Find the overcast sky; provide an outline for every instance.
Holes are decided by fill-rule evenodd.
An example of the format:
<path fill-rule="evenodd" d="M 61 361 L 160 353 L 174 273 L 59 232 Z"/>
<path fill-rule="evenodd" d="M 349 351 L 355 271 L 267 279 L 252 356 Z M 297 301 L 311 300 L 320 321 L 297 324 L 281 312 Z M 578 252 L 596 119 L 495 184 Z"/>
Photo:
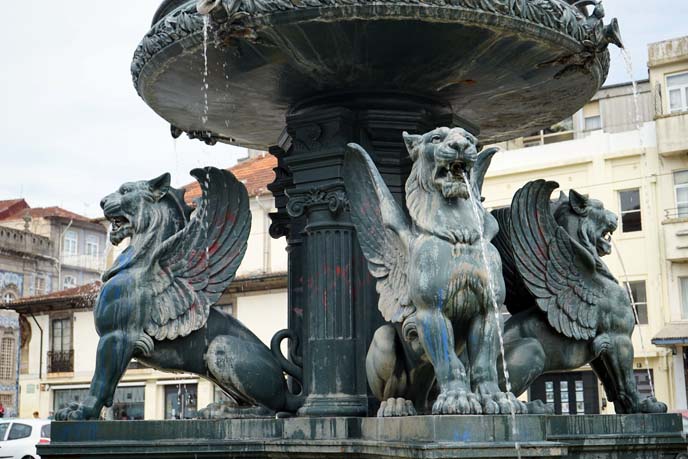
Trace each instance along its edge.
<path fill-rule="evenodd" d="M 165 171 L 172 172 L 175 186 L 190 182 L 188 171 L 194 167 L 209 165 L 228 167 L 245 154 L 245 150 L 220 144 L 214 147 L 180 138 L 175 145 L 169 134 L 169 126 L 140 100 L 132 85 L 129 69 L 133 52 L 142 37 L 149 28 L 151 17 L 162 0 L 120 0 L 116 2 L 85 0 L 7 0 L 3 2 L 3 25 L 0 29 L 0 199 L 23 197 L 34 207 L 58 205 L 91 216 L 100 216 L 98 201 L 124 181 L 154 177 Z M 646 47 L 649 43 L 688 34 L 688 0 L 605 0 L 606 15 L 619 17 L 623 36 L 635 64 L 635 78 L 647 78 Z M 618 50 L 612 50 L 613 67 L 608 83 L 629 81 Z"/>

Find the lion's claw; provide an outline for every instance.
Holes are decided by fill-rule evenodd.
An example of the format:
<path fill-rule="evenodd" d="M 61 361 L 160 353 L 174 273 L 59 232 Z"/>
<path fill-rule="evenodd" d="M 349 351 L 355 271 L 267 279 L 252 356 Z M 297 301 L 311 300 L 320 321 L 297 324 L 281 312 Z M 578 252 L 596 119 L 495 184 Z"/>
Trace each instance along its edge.
<path fill-rule="evenodd" d="M 640 412 L 645 413 L 667 413 L 667 406 L 665 403 L 658 401 L 653 397 L 648 397 L 640 401 Z"/>
<path fill-rule="evenodd" d="M 415 416 L 417 415 L 414 405 L 411 401 L 401 398 L 390 398 L 387 400 L 382 402 L 377 414 L 378 417 L 392 417 Z"/>
<path fill-rule="evenodd" d="M 478 398 L 475 394 L 462 390 L 449 390 L 440 394 L 433 405 L 432 414 L 438 415 L 445 414 L 482 414 L 482 408 Z"/>
<path fill-rule="evenodd" d="M 486 414 L 527 414 L 528 410 L 527 405 L 519 400 L 511 393 L 496 392 L 498 393 L 483 395 L 481 399 L 483 410 Z"/>
<path fill-rule="evenodd" d="M 83 408 L 80 404 L 76 403 L 70 403 L 69 407 L 61 409 L 56 412 L 54 416 L 55 420 L 62 421 L 83 420 L 84 418 Z"/>

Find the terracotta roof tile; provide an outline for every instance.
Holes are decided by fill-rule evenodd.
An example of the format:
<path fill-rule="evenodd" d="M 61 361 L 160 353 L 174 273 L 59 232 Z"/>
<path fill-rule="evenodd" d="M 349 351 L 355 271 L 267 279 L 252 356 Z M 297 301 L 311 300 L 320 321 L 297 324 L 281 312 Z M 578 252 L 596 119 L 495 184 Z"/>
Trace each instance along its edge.
<path fill-rule="evenodd" d="M 4 219 L 9 216 L 21 212 L 21 211 L 29 208 L 29 206 L 24 199 L 19 198 L 19 199 L 4 200 L 0 200 L 0 220 Z"/>
<path fill-rule="evenodd" d="M 244 161 L 228 169 L 246 186 L 249 196 L 257 196 L 268 193 L 267 185 L 273 182 L 275 177 L 273 170 L 277 165 L 277 158 L 266 153 L 265 155 Z M 190 204 L 201 195 L 200 185 L 196 182 L 183 186 L 186 191 L 185 200 Z"/>
<path fill-rule="evenodd" d="M 25 297 L 20 298 L 7 304 L 7 306 L 11 308 L 15 305 L 20 305 L 38 303 L 45 303 L 54 300 L 60 300 L 84 298 L 94 302 L 99 292 L 102 283 L 99 280 L 91 283 L 76 287 L 57 291 L 48 294 Z"/>
<path fill-rule="evenodd" d="M 60 217 L 68 219 L 72 219 L 82 221 L 91 221 L 91 219 L 87 217 L 67 210 L 56 206 L 51 207 L 41 208 L 33 208 L 28 211 L 29 215 L 33 218 L 41 218 Z"/>

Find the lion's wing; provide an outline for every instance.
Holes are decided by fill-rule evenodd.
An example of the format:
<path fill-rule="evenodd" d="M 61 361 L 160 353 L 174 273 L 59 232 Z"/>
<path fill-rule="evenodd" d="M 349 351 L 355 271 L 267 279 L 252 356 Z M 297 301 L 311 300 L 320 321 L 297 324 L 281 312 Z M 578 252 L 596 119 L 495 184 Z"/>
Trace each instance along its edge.
<path fill-rule="evenodd" d="M 473 191 L 473 195 L 482 200 L 482 189 L 485 177 L 490 166 L 494 155 L 500 150 L 494 147 L 491 147 L 480 153 L 471 173 L 471 179 Z"/>
<path fill-rule="evenodd" d="M 603 294 L 594 278 L 596 269 L 594 257 L 583 247 L 569 236 L 563 227 L 559 226 L 551 213 L 550 202 L 551 193 L 558 187 L 558 183 L 539 180 L 528 183 L 515 194 L 511 209 L 511 239 L 515 261 L 522 278 L 528 289 L 535 297 L 538 307 L 547 314 L 548 321 L 553 328 L 567 337 L 577 339 L 591 339 L 596 335 L 599 313 L 597 305 Z"/>
<path fill-rule="evenodd" d="M 403 211 L 394 199 L 379 173 L 372 160 L 364 149 L 356 144 L 349 144 L 344 163 L 344 178 L 351 209 L 351 217 L 355 226 L 359 243 L 368 263 L 369 272 L 377 279 L 376 289 L 379 294 L 378 307 L 386 321 L 401 322 L 415 310 L 409 301 L 407 273 L 408 269 L 408 248 L 411 236 L 409 221 Z"/>
<path fill-rule="evenodd" d="M 158 281 L 153 287 L 153 304 L 146 332 L 158 340 L 171 339 L 186 335 L 204 326 L 208 317 L 210 306 L 216 302 L 232 280 L 245 253 L 251 224 L 251 217 L 246 189 L 229 171 L 209 167 L 204 169 L 196 169 L 191 172 L 201 185 L 202 195 L 200 204 L 188 225 L 163 243 L 154 256 Z"/>

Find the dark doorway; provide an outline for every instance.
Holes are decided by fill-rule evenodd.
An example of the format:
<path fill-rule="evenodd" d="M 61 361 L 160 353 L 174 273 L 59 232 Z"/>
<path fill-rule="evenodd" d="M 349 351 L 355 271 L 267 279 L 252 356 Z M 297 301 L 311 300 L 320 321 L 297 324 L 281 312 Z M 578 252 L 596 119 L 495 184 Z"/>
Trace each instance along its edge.
<path fill-rule="evenodd" d="M 598 381 L 594 373 L 589 371 L 581 372 L 557 373 L 546 374 L 537 379 L 530 388 L 529 395 L 530 400 L 541 400 L 554 408 L 556 414 L 572 415 L 583 414 L 600 414 L 599 404 Z"/>

